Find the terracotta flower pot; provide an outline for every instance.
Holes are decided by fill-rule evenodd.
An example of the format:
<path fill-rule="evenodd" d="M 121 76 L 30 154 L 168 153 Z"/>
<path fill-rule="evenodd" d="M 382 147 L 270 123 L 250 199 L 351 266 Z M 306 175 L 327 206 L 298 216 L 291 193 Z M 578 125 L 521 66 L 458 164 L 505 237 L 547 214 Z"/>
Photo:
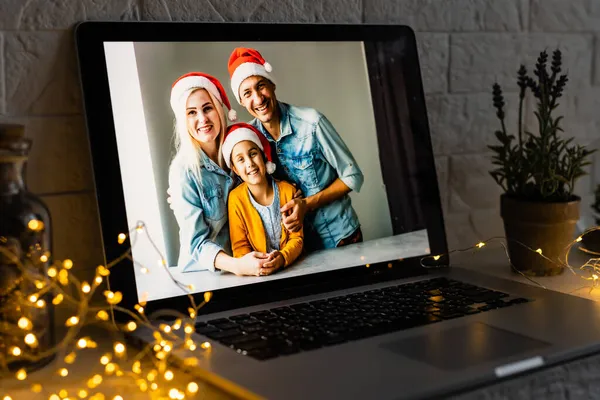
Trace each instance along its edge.
<path fill-rule="evenodd" d="M 556 261 L 563 258 L 566 246 L 574 239 L 575 226 L 579 218 L 580 197 L 568 202 L 551 203 L 539 202 L 531 202 L 515 199 L 503 194 L 501 198 L 501 215 L 503 219 L 509 254 L 516 269 L 529 276 L 550 276 L 562 273 L 564 268 L 541 257 L 535 250 L 541 249 L 544 256 Z M 515 242 L 520 242 L 532 248 L 534 252 Z"/>

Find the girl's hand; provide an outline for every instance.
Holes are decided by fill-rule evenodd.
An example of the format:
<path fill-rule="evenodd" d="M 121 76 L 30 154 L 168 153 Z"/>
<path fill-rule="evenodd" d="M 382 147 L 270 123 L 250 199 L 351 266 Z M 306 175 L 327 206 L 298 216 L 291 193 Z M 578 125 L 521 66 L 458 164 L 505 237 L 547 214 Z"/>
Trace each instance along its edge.
<path fill-rule="evenodd" d="M 261 252 L 253 252 L 249 253 L 240 258 L 236 259 L 237 263 L 235 270 L 231 271 L 232 272 L 239 276 L 257 276 L 264 275 L 264 273 L 261 273 L 264 265 L 269 259 L 269 255 Z"/>
<path fill-rule="evenodd" d="M 278 251 L 274 251 L 269 254 L 266 262 L 262 266 L 260 273 L 260 275 L 269 275 L 285 265 L 285 260 L 282 254 Z"/>

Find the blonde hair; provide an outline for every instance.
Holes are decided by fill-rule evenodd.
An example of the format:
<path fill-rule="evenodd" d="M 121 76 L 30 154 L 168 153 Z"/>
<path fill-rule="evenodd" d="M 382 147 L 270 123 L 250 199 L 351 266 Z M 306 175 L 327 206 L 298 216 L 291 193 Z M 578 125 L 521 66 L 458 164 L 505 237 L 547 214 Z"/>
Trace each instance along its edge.
<path fill-rule="evenodd" d="M 202 163 L 200 155 L 201 145 L 189 132 L 187 126 L 187 119 L 185 106 L 175 115 L 174 128 L 174 138 L 175 154 L 172 161 L 172 165 L 176 160 L 185 168 L 195 172 L 197 176 L 201 179 L 200 170 Z M 205 90 L 216 110 L 221 124 L 219 135 L 217 138 L 218 144 L 217 143 L 218 157 L 217 163 L 222 169 L 226 165 L 221 151 L 227 126 L 223 105 L 209 91 L 203 88 L 195 88 L 188 91 L 186 99 L 193 93 L 198 90 Z"/>

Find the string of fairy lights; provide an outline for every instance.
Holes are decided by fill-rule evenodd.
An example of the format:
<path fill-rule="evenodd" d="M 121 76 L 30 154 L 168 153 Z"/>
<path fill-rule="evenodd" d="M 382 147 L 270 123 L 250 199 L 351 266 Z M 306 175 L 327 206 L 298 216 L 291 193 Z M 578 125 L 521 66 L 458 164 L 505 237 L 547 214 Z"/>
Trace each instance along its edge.
<path fill-rule="evenodd" d="M 13 324 L 2 321 L 1 333 L 9 333 L 16 343 L 9 347 L 6 357 L 0 359 L 0 379 L 13 376 L 20 381 L 28 381 L 28 372 L 25 366 L 16 371 L 8 365 L 20 361 L 36 362 L 52 355 L 58 359 L 52 366 L 59 377 L 66 377 L 75 366 L 81 353 L 97 347 L 98 343 L 81 332 L 85 325 L 99 325 L 113 334 L 112 350 L 102 355 L 87 379 L 75 392 L 64 389 L 52 392 L 38 382 L 29 382 L 31 392 L 45 395 L 50 400 L 72 399 L 76 398 L 98 400 L 124 400 L 120 393 L 107 398 L 106 382 L 113 377 L 130 378 L 140 392 L 147 393 L 150 398 L 191 399 L 200 397 L 198 383 L 190 380 L 181 387 L 174 384 L 175 368 L 169 361 L 169 355 L 176 351 L 184 350 L 191 354 L 176 369 L 183 372 L 200 364 L 200 357 L 208 357 L 212 348 L 210 342 L 197 343 L 193 337 L 196 317 L 199 309 L 212 299 L 212 292 L 205 292 L 201 303 L 197 304 L 193 295 L 194 287 L 176 280 L 170 272 L 166 261 L 148 233 L 144 222 L 139 222 L 127 234 L 122 233 L 117 236 L 118 244 L 124 244 L 129 236 L 131 246 L 109 264 L 97 266 L 92 282 L 81 281 L 71 272 L 75 264 L 70 260 L 56 261 L 48 268 L 40 267 L 50 259 L 50 254 L 39 248 L 23 261 L 0 242 L 0 252 L 20 269 L 19 286 L 34 288 L 30 293 L 24 293 L 0 305 L 0 317 L 8 308 L 13 310 L 44 309 L 48 306 L 43 298 L 51 298 L 53 306 L 68 307 L 74 311 L 64 322 L 67 334 L 54 345 L 40 352 L 39 332 L 44 333 L 44 327 L 36 327 L 26 312 Z M 152 273 L 151 269 L 134 262 L 131 251 L 138 239 L 144 233 L 160 257 L 157 268 L 165 268 L 169 276 L 189 299 L 187 313 L 170 310 L 162 310 L 147 316 L 145 312 L 147 293 L 143 293 L 132 311 L 119 305 L 123 299 L 123 293 L 111 291 L 108 279 L 112 269 L 124 260 L 129 260 L 143 273 Z M 580 267 L 570 265 L 569 256 L 572 249 L 584 236 L 600 228 L 595 227 L 587 230 L 565 247 L 564 258 L 553 260 L 545 256 L 541 248 L 535 249 L 522 243 L 518 244 L 589 282 L 590 291 L 600 286 L 600 258 L 591 258 Z M 154 340 L 144 346 L 131 349 L 125 345 L 125 334 L 141 328 L 150 329 Z M 492 241 L 500 241 L 511 264 L 505 237 L 494 237 L 469 247 L 450 251 L 447 255 L 458 252 L 479 251 Z M 428 268 L 440 268 L 435 264 L 444 254 L 421 257 L 421 266 Z M 125 323 L 116 323 L 114 316 L 115 312 L 125 313 L 131 319 Z M 43 221 L 31 220 L 27 227 L 32 230 L 43 229 Z M 513 266 L 514 270 L 540 287 L 544 286 Z M 94 304 L 93 297 L 100 289 L 102 294 L 100 304 Z M 2 400 L 13 400 L 10 394 L 3 394 Z M 174 323 L 157 323 L 157 318 Z"/>

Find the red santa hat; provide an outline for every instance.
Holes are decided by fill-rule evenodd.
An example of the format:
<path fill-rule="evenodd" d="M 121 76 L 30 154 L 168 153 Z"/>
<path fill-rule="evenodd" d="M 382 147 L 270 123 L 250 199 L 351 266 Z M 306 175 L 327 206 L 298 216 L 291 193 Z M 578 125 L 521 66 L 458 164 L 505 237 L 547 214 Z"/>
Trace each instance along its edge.
<path fill-rule="evenodd" d="M 204 89 L 211 93 L 219 102 L 229 110 L 227 115 L 230 121 L 234 121 L 238 118 L 236 111 L 232 109 L 223 87 L 217 79 L 210 75 L 200 72 L 191 72 L 181 76 L 173 83 L 171 91 L 170 103 L 174 113 L 177 115 L 185 110 L 187 99 L 193 90 L 198 89 Z"/>
<path fill-rule="evenodd" d="M 234 147 L 237 143 L 248 140 L 256 144 L 263 152 L 267 158 L 266 167 L 267 173 L 271 174 L 275 171 L 276 165 L 272 162 L 271 148 L 270 144 L 266 137 L 262 134 L 252 125 L 245 123 L 236 123 L 231 125 L 227 128 L 222 147 L 222 153 L 225 161 L 228 167 L 231 168 L 231 154 Z"/>
<path fill-rule="evenodd" d="M 251 76 L 261 76 L 266 78 L 275 84 L 275 79 L 271 72 L 272 72 L 272 67 L 262 56 L 256 49 L 246 48 L 239 47 L 234 49 L 230 56 L 228 63 L 228 68 L 230 76 L 231 87 L 237 101 L 241 104 L 239 93 L 239 88 L 242 82 L 247 78 Z"/>

